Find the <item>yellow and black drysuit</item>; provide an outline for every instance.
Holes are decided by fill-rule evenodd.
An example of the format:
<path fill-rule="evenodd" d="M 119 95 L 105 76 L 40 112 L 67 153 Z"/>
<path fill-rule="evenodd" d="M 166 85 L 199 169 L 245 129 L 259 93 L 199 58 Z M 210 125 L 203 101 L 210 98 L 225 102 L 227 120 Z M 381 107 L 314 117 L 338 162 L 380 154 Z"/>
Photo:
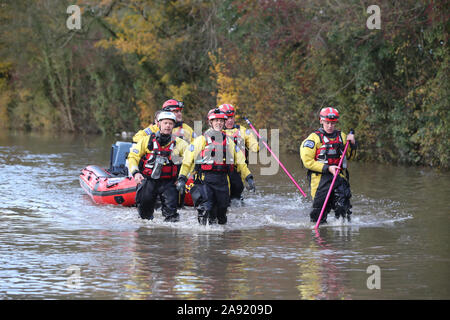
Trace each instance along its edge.
<path fill-rule="evenodd" d="M 172 136 L 174 140 L 176 137 L 181 138 L 189 144 L 193 141 L 196 135 L 192 128 L 188 125 L 182 122 L 176 122 L 174 127 L 172 131 Z M 146 128 L 137 132 L 133 137 L 133 142 L 136 143 L 141 139 L 154 133 L 159 132 L 159 128 L 157 124 L 152 124 Z M 183 207 L 185 194 L 184 192 L 180 192 L 179 196 L 178 207 L 179 208 Z M 178 171 L 180 170 L 181 164 L 178 164 Z"/>
<path fill-rule="evenodd" d="M 243 180 L 247 181 L 250 187 L 254 187 L 253 177 L 247 167 L 244 155 L 231 139 L 227 138 L 224 132 L 215 131 L 209 128 L 202 136 L 197 137 L 187 150 L 184 155 L 179 177 L 185 179 L 191 172 L 195 171 L 194 185 L 190 190 L 195 206 L 198 211 L 198 219 L 200 224 L 206 224 L 207 220 L 211 223 L 225 224 L 228 220 L 226 215 L 230 200 L 229 192 L 228 173 L 236 168 Z"/>
<path fill-rule="evenodd" d="M 320 214 L 324 202 L 334 176 L 328 170 L 330 165 L 338 165 L 346 142 L 346 134 L 336 130 L 331 134 L 328 134 L 321 128 L 308 136 L 302 143 L 300 147 L 300 156 L 304 166 L 308 171 L 308 178 L 310 182 L 311 190 L 311 194 L 313 201 L 312 210 L 310 214 L 311 221 L 316 222 Z M 347 160 L 351 158 L 357 146 L 350 143 L 345 157 L 342 164 L 342 169 L 337 177 L 322 217 L 321 222 L 326 222 L 327 216 L 332 208 L 335 212 L 336 218 L 345 217 L 350 220 L 351 210 L 350 197 L 351 199 L 351 193 L 347 168 Z"/>
<path fill-rule="evenodd" d="M 172 132 L 172 136 L 185 140 L 188 144 L 192 142 L 196 136 L 195 132 L 193 130 L 190 126 L 183 122 L 176 122 Z M 137 143 L 141 139 L 146 136 L 148 136 L 152 133 L 155 133 L 159 131 L 158 125 L 152 124 L 146 128 L 137 132 L 133 137 L 133 142 Z"/>
<path fill-rule="evenodd" d="M 132 140 L 134 143 L 138 143 L 143 137 L 149 136 L 153 133 L 155 133 L 159 131 L 159 128 L 157 124 L 152 124 L 147 127 L 147 128 L 140 130 L 133 136 Z"/>
<path fill-rule="evenodd" d="M 178 174 L 178 165 L 181 164 L 183 155 L 189 144 L 182 139 L 162 134 L 158 131 L 142 138 L 138 143 L 133 146 L 128 156 L 128 161 L 129 171 L 133 176 L 139 172 L 146 178 L 142 183 L 138 185 L 136 196 L 136 202 L 139 214 L 144 219 L 152 219 L 158 194 L 161 199 L 162 209 L 162 213 L 166 221 L 170 221 L 174 222 L 179 220 L 179 216 L 177 212 L 178 194 L 175 184 Z"/>
<path fill-rule="evenodd" d="M 248 128 L 238 125 L 234 125 L 233 128 L 223 130 L 227 136 L 231 138 L 235 144 L 239 148 L 240 152 L 244 153 L 247 166 L 248 164 L 248 151 L 256 152 L 255 153 L 259 151 L 259 146 L 258 141 Z M 237 170 L 234 170 L 229 173 L 230 187 L 230 198 L 242 200 L 242 193 L 244 189 L 244 184 L 242 179 L 240 175 Z"/>

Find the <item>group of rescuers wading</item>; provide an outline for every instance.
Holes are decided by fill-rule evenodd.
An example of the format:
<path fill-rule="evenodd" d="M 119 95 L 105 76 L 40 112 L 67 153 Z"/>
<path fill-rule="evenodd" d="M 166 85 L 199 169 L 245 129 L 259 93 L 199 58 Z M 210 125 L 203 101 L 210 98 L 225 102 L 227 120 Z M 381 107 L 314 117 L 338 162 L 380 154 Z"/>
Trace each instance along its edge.
<path fill-rule="evenodd" d="M 247 165 L 248 151 L 256 152 L 260 150 L 259 141 L 250 130 L 235 123 L 235 108 L 230 104 L 223 104 L 209 111 L 207 117 L 209 128 L 200 136 L 196 136 L 192 128 L 184 122 L 182 116 L 183 102 L 170 98 L 155 115 L 155 122 L 146 128 L 136 133 L 128 157 L 128 170 L 137 183 L 136 202 L 138 213 L 142 219 L 153 219 L 156 204 L 159 197 L 164 222 L 179 222 L 178 209 L 183 206 L 186 184 L 189 176 L 193 176 L 193 185 L 189 189 L 195 207 L 198 213 L 199 224 L 226 224 L 228 207 L 233 199 L 243 201 L 244 180 L 249 191 L 255 191 L 254 179 Z M 347 152 L 346 159 L 350 158 L 356 149 L 356 143 L 353 134 L 346 135 L 334 128 L 340 116 L 335 108 L 323 108 L 320 113 L 321 128 L 309 135 L 300 145 L 300 154 L 303 164 L 308 171 L 313 202 L 313 208 L 310 214 L 311 221 L 316 222 L 340 159 L 346 140 L 351 142 Z M 336 180 L 331 196 L 320 223 L 325 223 L 330 210 L 334 209 L 337 219 L 341 216 L 350 220 L 351 208 L 350 200 L 351 194 L 345 160 L 342 170 Z"/>

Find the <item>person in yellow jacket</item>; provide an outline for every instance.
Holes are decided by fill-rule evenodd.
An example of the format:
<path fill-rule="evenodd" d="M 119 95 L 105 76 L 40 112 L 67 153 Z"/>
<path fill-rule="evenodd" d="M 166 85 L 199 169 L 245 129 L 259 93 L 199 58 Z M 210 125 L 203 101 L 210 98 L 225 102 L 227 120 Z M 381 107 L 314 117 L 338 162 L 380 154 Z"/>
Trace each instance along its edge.
<path fill-rule="evenodd" d="M 329 212 L 333 208 L 336 218 L 347 218 L 350 222 L 351 209 L 351 202 L 350 204 L 351 193 L 347 168 L 347 160 L 351 158 L 356 148 L 355 136 L 351 133 L 347 135 L 335 128 L 339 118 L 339 112 L 334 108 L 327 107 L 322 109 L 320 113 L 320 124 L 323 126 L 309 135 L 302 143 L 300 147 L 300 157 L 305 168 L 308 169 L 308 179 L 310 180 L 311 194 L 313 200 L 312 209 L 310 216 L 312 222 L 317 222 L 324 202 L 340 160 L 346 141 L 350 141 L 348 149 L 342 164 L 342 169 L 334 184 L 333 189 L 321 219 L 321 223 L 325 223 Z"/>
<path fill-rule="evenodd" d="M 163 103 L 161 111 L 172 112 L 176 117 L 176 122 L 172 134 L 177 137 L 184 139 L 186 142 L 190 143 L 195 139 L 196 135 L 193 130 L 190 126 L 183 122 L 182 113 L 184 106 L 183 102 L 174 99 L 170 99 Z M 153 132 L 158 132 L 158 127 L 156 123 L 150 125 L 146 128 L 137 132 L 133 138 L 133 142 L 137 142 L 143 137 L 149 135 Z"/>
<path fill-rule="evenodd" d="M 208 119 L 210 127 L 203 135 L 196 138 L 184 155 L 179 177 L 177 183 L 177 189 L 180 190 L 184 189 L 188 174 L 195 170 L 196 174 L 194 185 L 191 189 L 191 194 L 196 208 L 198 212 L 198 220 L 200 224 L 212 223 L 226 224 L 227 220 L 227 211 L 230 200 L 228 180 L 228 173 L 236 168 L 243 180 L 247 182 L 249 190 L 255 190 L 255 186 L 253 178 L 245 162 L 245 156 L 234 143 L 223 131 L 224 124 L 227 116 L 217 108 L 209 111 L 207 119 Z"/>
<path fill-rule="evenodd" d="M 227 117 L 225 124 L 224 131 L 226 135 L 232 138 L 234 143 L 239 147 L 240 151 L 244 153 L 246 160 L 247 165 L 248 163 L 248 151 L 256 152 L 255 153 L 259 151 L 259 146 L 258 141 L 251 131 L 243 126 L 239 125 L 235 123 L 235 109 L 233 105 L 229 104 L 222 104 L 218 108 L 225 113 Z M 230 199 L 243 200 L 242 193 L 244 189 L 243 181 L 235 169 L 234 171 L 229 173 L 230 185 Z"/>
<path fill-rule="evenodd" d="M 158 120 L 157 120 L 159 115 L 162 111 L 163 110 L 159 110 L 155 112 L 155 116 L 154 123 L 150 125 L 146 128 L 138 131 L 133 137 L 132 139 L 133 143 L 138 143 L 142 138 L 150 135 L 159 131 Z"/>
<path fill-rule="evenodd" d="M 163 103 L 162 109 L 157 111 L 155 114 L 155 122 L 151 125 L 144 129 L 137 132 L 133 138 L 133 142 L 136 143 L 141 139 L 146 136 L 150 135 L 159 131 L 157 120 L 158 113 L 163 112 L 171 112 L 175 115 L 176 119 L 175 125 L 172 131 L 172 135 L 175 137 L 178 137 L 186 141 L 188 144 L 192 142 L 196 136 L 193 130 L 190 126 L 183 122 L 182 111 L 184 107 L 184 103 L 180 101 L 173 99 L 169 99 Z M 178 208 L 182 208 L 184 204 L 185 193 L 183 192 L 179 194 Z M 178 170 L 179 170 L 181 165 L 178 165 Z"/>
<path fill-rule="evenodd" d="M 155 113 L 154 123 L 146 128 L 142 130 L 140 130 L 133 136 L 132 141 L 133 142 L 130 148 L 130 153 L 131 151 L 136 149 L 136 146 L 139 141 L 144 137 L 149 136 L 153 133 L 155 133 L 159 131 L 158 123 L 157 118 L 158 120 L 158 115 L 163 111 L 159 110 Z M 129 163 L 127 158 L 126 163 L 126 168 L 129 168 Z M 131 176 L 131 172 L 129 170 L 127 175 Z"/>
<path fill-rule="evenodd" d="M 137 184 L 136 201 L 138 212 L 142 219 L 153 219 L 153 215 L 157 197 L 161 197 L 162 213 L 166 221 L 173 222 L 179 221 L 179 214 L 177 213 L 178 193 L 175 184 L 178 174 L 178 164 L 182 163 L 182 158 L 189 144 L 178 137 L 172 137 L 172 130 L 176 122 L 176 118 L 174 114 L 170 112 L 161 112 L 158 117 L 158 123 L 159 131 L 146 136 L 139 140 L 133 147 L 128 156 L 128 167 L 129 171 L 134 178 Z"/>

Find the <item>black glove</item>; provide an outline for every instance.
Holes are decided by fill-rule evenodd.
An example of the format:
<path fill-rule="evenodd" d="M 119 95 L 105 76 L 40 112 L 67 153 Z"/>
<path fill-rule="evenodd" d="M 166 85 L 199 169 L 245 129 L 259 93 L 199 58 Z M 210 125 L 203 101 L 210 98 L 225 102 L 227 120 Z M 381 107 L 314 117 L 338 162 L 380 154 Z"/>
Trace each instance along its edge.
<path fill-rule="evenodd" d="M 252 174 L 248 175 L 245 179 L 248 185 L 247 188 L 250 191 L 255 192 L 256 188 L 255 189 L 255 184 L 253 178 Z"/>
<path fill-rule="evenodd" d="M 185 185 L 187 181 L 187 177 L 183 175 L 180 175 L 176 183 L 176 188 L 180 193 L 184 192 L 185 188 Z"/>

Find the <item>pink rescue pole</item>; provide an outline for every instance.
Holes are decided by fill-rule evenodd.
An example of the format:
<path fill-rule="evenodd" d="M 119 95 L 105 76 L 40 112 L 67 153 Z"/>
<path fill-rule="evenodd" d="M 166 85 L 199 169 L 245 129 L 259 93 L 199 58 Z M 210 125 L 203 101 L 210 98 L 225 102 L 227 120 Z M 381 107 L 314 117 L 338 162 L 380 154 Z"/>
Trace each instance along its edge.
<path fill-rule="evenodd" d="M 289 172 L 287 170 L 277 157 L 273 151 L 271 150 L 267 144 L 261 137 L 257 131 L 248 119 L 249 118 L 244 117 L 244 119 L 262 142 L 267 149 L 272 155 L 282 168 L 295 185 L 305 198 L 306 196 L 305 192 L 300 188 L 300 187 Z"/>
<path fill-rule="evenodd" d="M 340 172 L 342 163 L 347 151 L 349 143 L 349 141 L 347 141 L 342 155 L 338 165 L 338 167 L 333 178 L 332 182 L 326 197 L 322 208 L 318 219 L 316 224 L 315 227 L 316 231 L 318 229 L 320 222 L 321 219 L 327 204 L 328 200 L 330 196 L 336 179 Z M 353 130 L 349 131 L 352 133 Z"/>

